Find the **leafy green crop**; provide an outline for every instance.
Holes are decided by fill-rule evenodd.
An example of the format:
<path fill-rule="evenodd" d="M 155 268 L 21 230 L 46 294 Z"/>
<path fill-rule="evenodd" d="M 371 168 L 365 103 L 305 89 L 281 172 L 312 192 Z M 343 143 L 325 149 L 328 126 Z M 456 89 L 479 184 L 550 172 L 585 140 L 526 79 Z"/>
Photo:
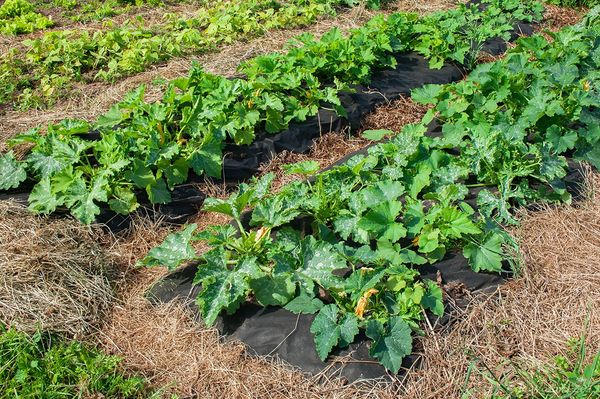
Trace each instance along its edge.
<path fill-rule="evenodd" d="M 6 69 L 8 74 L 0 75 L 0 86 L 6 86 L 6 94 L 0 97 L 0 104 L 12 101 L 21 109 L 49 105 L 72 90 L 74 82 L 98 80 L 112 81 L 144 70 L 150 65 L 181 55 L 215 50 L 219 45 L 260 35 L 272 29 L 284 29 L 313 23 L 319 16 L 335 13 L 334 6 L 345 2 L 338 0 L 292 0 L 277 2 L 270 0 L 233 0 L 225 3 L 226 8 L 221 1 L 208 2 L 195 18 L 183 19 L 171 14 L 165 14 L 166 23 L 146 28 L 139 19 L 95 33 L 60 30 L 49 32 L 34 40 L 26 41 L 26 50 L 15 49 L 11 57 L 0 57 L 0 70 Z M 486 10 L 460 5 L 458 10 L 446 11 L 419 19 L 414 15 L 400 13 L 390 17 L 386 25 L 379 17 L 372 23 L 373 27 L 380 25 L 382 31 L 371 30 L 355 37 L 353 41 L 340 40 L 341 32 L 334 30 L 318 43 L 309 35 L 299 36 L 298 41 L 314 53 L 328 56 L 322 61 L 309 57 L 305 62 L 327 62 L 337 75 L 359 81 L 365 80 L 373 66 L 393 66 L 395 61 L 390 53 L 409 48 L 419 52 L 430 58 L 432 67 L 440 67 L 445 61 L 452 60 L 471 66 L 483 42 L 495 36 L 506 37 L 514 21 L 540 19 L 539 3 L 510 0 L 485 0 L 488 4 Z M 18 71 L 8 67 L 17 59 L 20 65 Z M 325 69 L 322 76 L 333 79 Z M 337 62 L 329 62 L 333 57 Z"/>
<path fill-rule="evenodd" d="M 0 398 L 24 397 L 69 398 L 100 396 L 115 398 L 124 398 L 149 397 L 144 379 L 137 377 L 126 377 L 119 368 L 120 358 L 106 355 L 96 350 L 88 348 L 79 342 L 63 343 L 56 338 L 43 333 L 36 333 L 32 337 L 12 329 L 6 329 L 0 325 Z"/>
<path fill-rule="evenodd" d="M 203 286 L 196 300 L 205 322 L 211 325 L 222 311 L 233 313 L 248 298 L 264 306 L 282 306 L 293 312 L 316 314 L 311 327 L 317 354 L 324 360 L 335 347 L 346 347 L 362 329 L 373 342 L 369 353 L 394 373 L 400 369 L 403 358 L 412 351 L 412 332 L 418 332 L 424 309 L 438 316 L 444 313 L 441 287 L 419 277 L 419 265 L 438 262 L 450 252 L 461 252 L 475 271 L 499 272 L 511 264 L 516 245 L 500 225 L 517 222 L 510 212 L 511 206 L 542 202 L 569 201 L 564 181 L 567 155 L 599 166 L 595 157 L 600 147 L 600 84 L 600 9 L 594 9 L 582 23 L 554 34 L 550 43 L 541 35 L 521 39 L 503 60 L 478 66 L 465 81 L 442 86 L 427 86 L 413 92 L 413 99 L 433 106 L 420 123 L 406 126 L 398 135 L 320 174 L 310 161 L 286 167 L 288 173 L 301 174 L 309 178 L 284 185 L 276 194 L 268 190 L 274 175 L 269 174 L 242 186 L 228 199 L 206 199 L 204 210 L 231 216 L 234 223 L 197 232 L 195 224 L 168 238 L 140 263 L 147 265 L 164 265 L 173 269 L 190 260 L 199 263 L 195 283 Z M 442 134 L 434 138 L 424 134 L 434 117 L 442 126 Z M 212 248 L 200 256 L 194 252 L 191 242 L 205 240 Z M 243 210 L 252 212 L 249 225 L 242 223 Z"/>
<path fill-rule="evenodd" d="M 29 87 L 16 87 L 11 94 L 12 99 L 23 109 L 50 105 L 71 90 L 74 82 L 99 80 L 110 81 L 143 71 L 150 65 L 186 54 L 213 51 L 223 44 L 259 36 L 272 29 L 286 29 L 310 24 L 323 15 L 335 13 L 334 7 L 340 0 L 232 0 L 227 2 L 209 1 L 199 11 L 196 17 L 183 19 L 173 14 L 164 14 L 165 23 L 146 28 L 141 20 L 129 21 L 120 26 L 108 25 L 109 29 L 92 32 L 63 30 L 48 32 L 39 38 L 23 42 L 28 48 L 19 52 L 19 60 L 23 63 Z M 11 61 L 0 56 L 0 66 Z M 9 76 L 5 80 L 16 80 L 20 75 Z"/>
<path fill-rule="evenodd" d="M 547 0 L 546 3 L 553 4 L 558 6 L 574 8 L 583 7 L 593 8 L 594 7 L 600 5 L 600 0 Z"/>
<path fill-rule="evenodd" d="M 510 37 L 510 32 L 517 22 L 522 21 L 531 22 L 541 19 L 542 4 L 533 2 L 523 2 L 519 0 L 494 0 L 487 2 L 488 12 L 481 13 L 477 4 L 465 5 L 461 4 L 457 9 L 444 12 L 437 12 L 425 17 L 414 29 L 418 34 L 415 39 L 415 50 L 428 57 L 432 68 L 439 68 L 449 59 L 465 65 L 470 69 L 476 64 L 478 56 L 485 42 L 491 38 L 499 37 L 507 41 Z"/>
<path fill-rule="evenodd" d="M 521 205 L 541 200 L 570 200 L 561 179 L 565 176 L 567 165 L 566 155 L 600 168 L 599 80 L 600 52 L 597 41 L 599 28 L 597 10 L 591 12 L 584 24 L 555 33 L 549 33 L 553 40 L 550 44 L 540 36 L 521 39 L 517 48 L 509 52 L 503 61 L 479 66 L 465 81 L 444 87 L 430 86 L 414 92 L 413 98 L 419 102 L 436 104 L 426 118 L 427 122 L 435 116 L 443 125 L 444 136 L 436 141 L 443 148 L 459 148 L 463 156 L 459 165 L 472 171 L 479 181 L 498 190 L 483 189 L 479 193 L 477 201 L 483 214 L 502 223 L 515 221 L 509 212 L 512 203 Z M 535 179 L 539 185 L 529 184 L 530 179 Z"/>
<path fill-rule="evenodd" d="M 0 7 L 0 34 L 15 35 L 25 33 L 29 33 L 52 26 L 53 24 L 51 19 L 35 11 L 34 6 L 26 0 L 6 0 Z M 0 103 L 2 103 L 2 97 L 0 97 Z"/>
<path fill-rule="evenodd" d="M 88 0 L 84 1 L 74 0 L 42 0 L 45 6 L 49 8 L 60 7 L 62 16 L 78 22 L 87 22 L 111 17 L 125 13 L 129 11 L 134 7 L 145 6 L 162 6 L 166 3 L 172 3 L 174 4 L 181 3 L 181 1 L 143 0 Z M 183 2 L 190 2 L 189 0 Z"/>
<path fill-rule="evenodd" d="M 23 170 L 37 183 L 30 196 L 30 209 L 39 213 L 49 213 L 66 206 L 81 222 L 90 223 L 100 211 L 99 204 L 106 203 L 116 212 L 127 215 L 138 207 L 137 197 L 142 189 L 153 204 L 171 202 L 171 189 L 187 180 L 189 173 L 219 177 L 222 166 L 222 150 L 226 141 L 242 145 L 253 143 L 257 129 L 272 133 L 286 129 L 291 121 L 301 121 L 316 114 L 320 106 L 329 106 L 344 114 L 338 95 L 341 90 L 350 90 L 350 84 L 367 81 L 373 70 L 395 66 L 394 53 L 410 49 L 416 15 L 401 13 L 386 17 L 376 16 L 362 28 L 351 31 L 347 37 L 332 29 L 319 40 L 302 34 L 286 53 L 261 56 L 239 66 L 246 78 L 229 79 L 207 73 L 195 64 L 188 77 L 174 80 L 166 89 L 162 100 L 151 104 L 144 102 L 144 86 L 132 92 L 92 124 L 82 121 L 67 120 L 49 127 L 46 135 L 40 135 L 36 129 L 16 137 L 10 144 L 34 144 L 30 154 L 24 160 L 16 162 L 8 155 L 1 165 L 8 171 L 17 168 L 20 184 Z M 8 172 L 0 176 L 0 187 L 15 187 L 17 181 Z M 100 140 L 86 141 L 81 135 L 93 130 L 100 132 Z M 321 208 L 323 214 L 335 212 L 322 201 Z M 489 6 L 483 13 L 499 13 L 498 9 Z M 425 183 L 428 175 L 424 169 L 420 175 Z M 78 47 L 77 42 L 67 41 L 68 46 Z"/>

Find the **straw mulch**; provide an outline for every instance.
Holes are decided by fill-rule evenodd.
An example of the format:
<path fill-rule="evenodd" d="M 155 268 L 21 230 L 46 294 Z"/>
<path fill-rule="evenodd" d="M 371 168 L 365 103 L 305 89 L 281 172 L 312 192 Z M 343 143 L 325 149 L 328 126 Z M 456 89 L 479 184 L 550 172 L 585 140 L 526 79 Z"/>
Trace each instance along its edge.
<path fill-rule="evenodd" d="M 14 326 L 21 330 L 32 332 L 39 328 L 80 338 L 95 332 L 106 318 L 115 300 L 114 284 L 122 278 L 116 262 L 104 249 L 97 240 L 106 238 L 100 231 L 67 219 L 51 219 L 34 216 L 24 207 L 9 201 L 0 201 L 0 322 Z"/>

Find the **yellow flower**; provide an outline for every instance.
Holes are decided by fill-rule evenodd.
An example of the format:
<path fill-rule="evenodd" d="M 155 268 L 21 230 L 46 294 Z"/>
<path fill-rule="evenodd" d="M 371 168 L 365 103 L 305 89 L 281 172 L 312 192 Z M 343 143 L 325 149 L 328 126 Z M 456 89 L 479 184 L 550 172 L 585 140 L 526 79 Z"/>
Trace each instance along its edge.
<path fill-rule="evenodd" d="M 369 290 L 365 292 L 359 300 L 354 312 L 359 318 L 363 318 L 364 310 L 365 312 L 370 296 L 371 296 L 378 293 L 379 291 L 375 289 L 369 289 Z"/>

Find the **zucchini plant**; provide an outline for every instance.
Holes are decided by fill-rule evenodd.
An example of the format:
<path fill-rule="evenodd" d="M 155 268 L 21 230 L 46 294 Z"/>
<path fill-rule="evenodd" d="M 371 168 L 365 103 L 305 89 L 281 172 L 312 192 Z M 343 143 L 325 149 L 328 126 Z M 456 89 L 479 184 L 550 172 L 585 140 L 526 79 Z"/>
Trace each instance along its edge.
<path fill-rule="evenodd" d="M 564 183 L 569 155 L 600 168 L 597 156 L 600 149 L 600 23 L 600 7 L 591 11 L 581 24 L 561 30 L 548 41 L 541 35 L 521 39 L 505 59 L 479 66 L 465 81 L 447 85 L 429 85 L 413 92 L 413 99 L 433 106 L 420 123 L 408 125 L 392 139 L 370 147 L 365 155 L 358 155 L 318 175 L 315 163 L 306 162 L 289 166 L 287 172 L 304 174 L 308 179 L 289 183 L 273 194 L 268 188 L 274 176 L 269 174 L 241 186 L 239 192 L 226 199 L 207 199 L 204 210 L 230 215 L 234 223 L 198 232 L 193 224 L 150 251 L 140 264 L 149 266 L 163 265 L 173 269 L 189 261 L 199 263 L 195 283 L 203 286 L 196 300 L 205 322 L 211 325 L 222 311 L 233 313 L 244 301 L 251 300 L 265 306 L 282 306 L 295 313 L 316 313 L 311 326 L 317 354 L 324 360 L 335 347 L 346 347 L 362 329 L 372 341 L 369 353 L 394 374 L 401 368 L 402 359 L 412 351 L 412 334 L 420 332 L 419 324 L 424 309 L 440 316 L 444 311 L 441 289 L 435 282 L 420 278 L 419 266 L 443 259 L 448 252 L 461 252 L 475 271 L 499 272 L 511 264 L 516 245 L 501 225 L 516 222 L 510 212 L 511 206 L 571 200 Z M 443 126 L 439 137 L 426 136 L 427 126 L 435 117 Z M 203 254 L 195 254 L 192 241 L 205 240 L 211 248 Z M 241 216 L 244 209 L 251 213 L 249 223 Z"/>
<path fill-rule="evenodd" d="M 50 213 L 61 207 L 66 207 L 82 222 L 91 223 L 100 211 L 99 204 L 108 204 L 113 211 L 127 215 L 139 206 L 137 196 L 143 189 L 153 204 L 171 202 L 171 189 L 187 180 L 190 172 L 213 177 L 220 177 L 222 165 L 222 149 L 227 141 L 242 145 L 253 143 L 258 129 L 271 133 L 282 131 L 293 121 L 302 121 L 326 104 L 344 116 L 338 95 L 353 83 L 366 82 L 373 69 L 395 67 L 394 53 L 412 49 L 413 26 L 418 22 L 413 14 L 398 13 L 386 18 L 379 16 L 344 37 L 334 29 L 318 41 L 305 35 L 298 39 L 301 45 L 285 53 L 257 57 L 239 67 L 248 77 L 231 79 L 207 73 L 195 64 L 187 78 L 175 79 L 167 88 L 161 101 L 150 103 L 144 102 L 144 86 L 133 91 L 94 122 L 66 120 L 48 127 L 48 134 L 42 136 L 36 128 L 9 141 L 11 145 L 34 144 L 30 154 L 23 160 L 17 160 L 9 153 L 1 156 L 0 187 L 15 188 L 28 178 L 36 183 L 30 197 L 30 209 L 39 213 Z M 502 8 L 491 3 L 482 13 L 501 15 Z M 82 136 L 93 130 L 100 132 L 100 139 L 94 142 L 86 140 Z M 518 11 L 522 13 L 532 8 L 525 3 Z"/>

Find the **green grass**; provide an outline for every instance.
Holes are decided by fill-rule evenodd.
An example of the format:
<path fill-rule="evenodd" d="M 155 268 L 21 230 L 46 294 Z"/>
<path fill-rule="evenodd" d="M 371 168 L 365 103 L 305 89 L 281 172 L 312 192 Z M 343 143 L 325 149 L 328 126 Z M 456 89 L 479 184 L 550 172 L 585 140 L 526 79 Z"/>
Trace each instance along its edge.
<path fill-rule="evenodd" d="M 7 329 L 0 325 L 0 398 L 42 398 L 46 399 L 59 398 L 103 397 L 110 398 L 145 398 L 157 395 L 150 392 L 144 378 L 126 376 L 119 365 L 122 359 L 110 356 L 76 341 L 64 342 L 49 334 L 40 332 L 31 336 L 12 329 Z"/>

